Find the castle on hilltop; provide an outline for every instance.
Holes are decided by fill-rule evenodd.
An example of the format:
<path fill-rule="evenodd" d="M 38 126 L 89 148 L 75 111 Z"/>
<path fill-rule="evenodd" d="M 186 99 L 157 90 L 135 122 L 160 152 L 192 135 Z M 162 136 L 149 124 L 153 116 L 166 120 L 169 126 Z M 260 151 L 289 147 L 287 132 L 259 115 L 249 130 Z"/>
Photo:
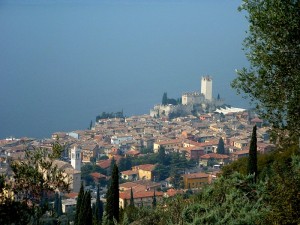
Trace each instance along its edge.
<path fill-rule="evenodd" d="M 203 76 L 201 79 L 201 92 L 195 92 L 183 93 L 181 97 L 181 104 L 175 105 L 169 104 L 165 105 L 161 104 L 155 105 L 153 109 L 150 110 L 150 116 L 155 117 L 165 116 L 172 117 L 191 115 L 197 115 L 202 113 L 206 113 L 215 111 L 217 107 L 224 105 L 224 101 L 218 94 L 218 98 L 213 98 L 212 91 L 212 78 L 209 76 Z"/>

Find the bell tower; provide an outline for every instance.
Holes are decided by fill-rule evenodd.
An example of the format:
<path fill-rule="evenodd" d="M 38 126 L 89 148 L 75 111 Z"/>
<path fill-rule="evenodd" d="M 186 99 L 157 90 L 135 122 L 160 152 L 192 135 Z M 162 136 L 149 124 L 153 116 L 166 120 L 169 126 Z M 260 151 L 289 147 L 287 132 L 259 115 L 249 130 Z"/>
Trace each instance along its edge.
<path fill-rule="evenodd" d="M 80 150 L 79 146 L 75 145 L 71 150 L 71 163 L 72 167 L 76 170 L 81 171 L 81 148 Z"/>

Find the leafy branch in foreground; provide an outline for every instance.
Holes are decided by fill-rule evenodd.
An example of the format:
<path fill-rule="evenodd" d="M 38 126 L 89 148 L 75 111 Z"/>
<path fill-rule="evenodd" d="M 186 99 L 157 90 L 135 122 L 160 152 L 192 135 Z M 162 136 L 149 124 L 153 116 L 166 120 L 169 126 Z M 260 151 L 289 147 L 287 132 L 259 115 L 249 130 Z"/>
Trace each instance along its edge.
<path fill-rule="evenodd" d="M 247 18 L 250 24 L 249 28 L 248 37 L 244 40 L 244 44 L 247 58 L 250 63 L 250 69 L 244 68 L 236 72 L 238 76 L 232 83 L 232 87 L 237 89 L 238 93 L 244 93 L 245 97 L 249 97 L 256 106 L 262 117 L 268 120 L 271 124 L 273 128 L 273 134 L 279 143 L 283 142 L 282 138 L 289 137 L 288 141 L 295 140 L 294 137 L 299 137 L 300 133 L 300 53 L 300 5 L 299 0 L 289 0 L 285 1 L 277 0 L 267 0 L 263 1 L 251 0 L 244 0 L 239 10 L 247 11 Z"/>

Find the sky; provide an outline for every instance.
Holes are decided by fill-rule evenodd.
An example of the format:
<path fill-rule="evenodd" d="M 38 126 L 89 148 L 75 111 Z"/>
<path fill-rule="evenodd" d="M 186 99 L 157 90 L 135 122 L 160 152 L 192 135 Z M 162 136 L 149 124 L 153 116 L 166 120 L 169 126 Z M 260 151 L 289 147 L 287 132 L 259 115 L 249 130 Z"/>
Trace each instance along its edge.
<path fill-rule="evenodd" d="M 39 0 L 15 1 L 0 0 L 0 139 L 8 136 L 45 138 L 57 131 L 69 131 L 87 128 L 92 120 L 101 112 L 115 112 L 123 109 L 127 116 L 149 113 L 150 107 L 161 102 L 162 94 L 167 91 L 169 98 L 179 98 L 183 92 L 200 91 L 200 80 L 202 75 L 211 75 L 213 79 L 213 95 L 220 93 L 227 103 L 237 107 L 248 107 L 248 103 L 239 96 L 230 88 L 230 82 L 236 77 L 235 70 L 248 65 L 241 45 L 248 27 L 245 15 L 237 10 L 241 2 L 234 0 L 185 0 L 141 0 L 57 1 Z"/>

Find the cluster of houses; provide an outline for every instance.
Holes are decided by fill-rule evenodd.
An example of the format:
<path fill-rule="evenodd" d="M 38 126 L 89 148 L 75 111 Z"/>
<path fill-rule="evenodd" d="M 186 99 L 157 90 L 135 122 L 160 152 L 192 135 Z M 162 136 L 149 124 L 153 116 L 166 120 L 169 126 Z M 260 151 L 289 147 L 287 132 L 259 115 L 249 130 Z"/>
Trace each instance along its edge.
<path fill-rule="evenodd" d="M 51 138 L 41 140 L 28 138 L 0 140 L 0 174 L 11 175 L 8 164 L 9 160 L 23 160 L 26 150 L 34 149 L 39 147 L 52 149 L 53 143 L 58 142 L 64 147 L 62 158 L 56 162 L 59 167 L 64 168 L 66 173 L 72 177 L 72 193 L 78 192 L 81 183 L 80 172 L 82 164 L 93 163 L 105 170 L 110 167 L 112 158 L 118 162 L 123 157 L 139 157 L 144 156 L 143 152 L 148 151 L 158 152 L 160 148 L 164 147 L 167 153 L 174 151 L 184 153 L 187 159 L 194 159 L 198 167 L 207 167 L 212 160 L 217 168 L 237 159 L 248 155 L 250 139 L 253 126 L 257 124 L 258 152 L 262 154 L 273 150 L 275 146 L 269 143 L 268 127 L 251 111 L 223 114 L 217 113 L 204 114 L 198 117 L 190 116 L 176 118 L 170 121 L 165 117 L 155 118 L 148 115 L 134 116 L 127 118 L 118 118 L 104 119 L 97 121 L 91 130 L 80 130 L 69 132 L 59 132 L 53 133 Z M 120 207 L 124 207 L 131 196 L 131 189 L 137 206 L 144 205 L 149 205 L 154 194 L 158 201 L 164 197 L 170 197 L 178 193 L 182 193 L 185 190 L 176 190 L 162 182 L 155 182 L 154 172 L 156 164 L 136 165 L 129 170 L 120 172 L 121 178 L 127 182 L 120 185 Z M 212 182 L 216 175 L 201 172 L 182 174 L 183 189 L 195 189 Z M 224 140 L 226 154 L 218 154 L 217 150 L 220 137 Z M 96 183 L 103 179 L 108 179 L 105 175 L 98 173 L 91 174 Z M 161 192 L 162 187 L 170 187 L 167 192 Z M 66 204 L 73 205 L 72 200 L 65 200 Z M 69 198 L 75 198 L 74 194 Z M 109 159 L 104 159 L 103 155 Z"/>

